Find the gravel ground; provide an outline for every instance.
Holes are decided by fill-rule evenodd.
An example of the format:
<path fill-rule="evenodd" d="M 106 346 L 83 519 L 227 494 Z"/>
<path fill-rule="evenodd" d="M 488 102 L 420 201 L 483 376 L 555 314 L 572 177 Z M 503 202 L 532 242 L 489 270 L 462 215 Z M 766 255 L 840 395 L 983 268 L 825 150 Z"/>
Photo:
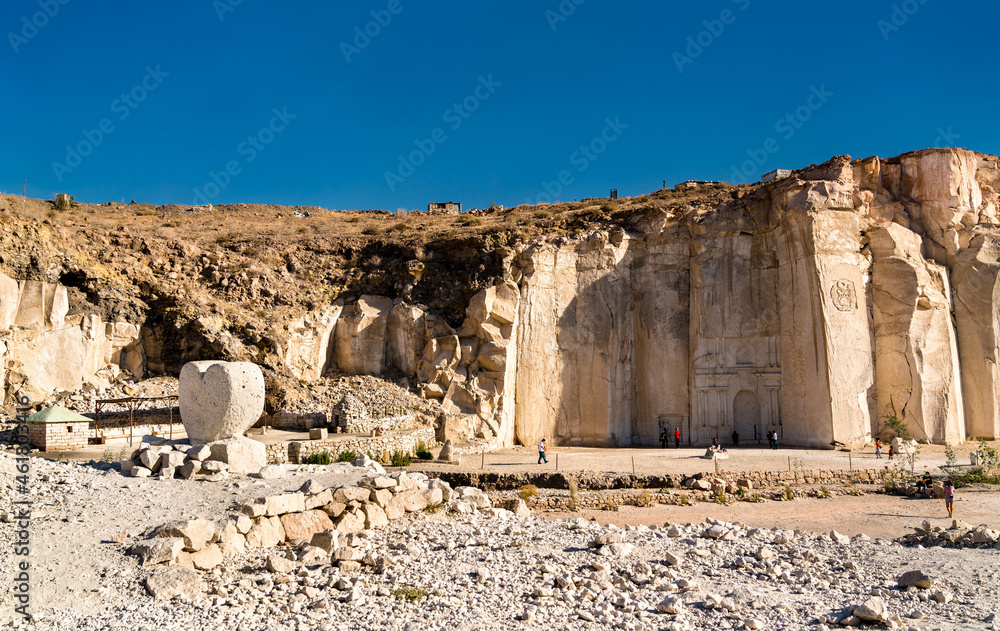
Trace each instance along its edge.
<path fill-rule="evenodd" d="M 331 486 L 355 481 L 346 468 L 302 467 L 286 478 L 270 481 L 238 480 L 224 483 L 136 480 L 84 466 L 33 459 L 29 488 L 33 502 L 30 527 L 31 623 L 21 620 L 9 588 L 0 601 L 0 623 L 40 629 L 388 629 L 811 629 L 834 628 L 857 607 L 876 597 L 884 608 L 882 628 L 952 629 L 994 629 L 998 606 L 994 588 L 1000 577 L 1000 549 L 908 548 L 884 539 L 848 538 L 834 534 L 739 525 L 738 505 L 728 519 L 695 524 L 616 525 L 580 518 L 515 517 L 507 511 L 490 509 L 474 515 L 424 514 L 407 517 L 356 539 L 354 543 L 390 560 L 382 573 L 345 574 L 329 565 L 298 564 L 288 573 L 266 571 L 265 558 L 278 551 L 295 555 L 290 548 L 251 551 L 206 574 L 206 595 L 195 601 L 155 601 L 146 591 L 143 580 L 152 573 L 123 551 L 144 529 L 177 517 L 220 517 L 237 502 L 300 486 L 309 477 Z M 14 458 L 0 455 L 0 481 L 4 486 L 0 535 L 0 570 L 7 585 L 13 585 L 20 557 L 14 554 L 18 528 L 9 518 L 18 492 Z M 929 590 L 897 590 L 896 577 L 908 570 L 922 570 L 936 580 Z M 841 499 L 828 500 L 831 527 L 848 531 L 834 515 Z M 125 545 L 109 542 L 124 529 L 130 537 Z"/>

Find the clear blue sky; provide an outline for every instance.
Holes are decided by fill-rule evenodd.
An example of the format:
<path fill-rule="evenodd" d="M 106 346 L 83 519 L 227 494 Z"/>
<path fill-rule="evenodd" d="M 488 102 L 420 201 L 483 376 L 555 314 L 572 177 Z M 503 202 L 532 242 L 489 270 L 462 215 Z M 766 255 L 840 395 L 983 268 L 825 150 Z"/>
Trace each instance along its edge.
<path fill-rule="evenodd" d="M 368 1 L 275 3 L 258 0 L 177 0 L 168 3 L 7 0 L 0 10 L 4 128 L 0 143 L 0 191 L 19 194 L 27 177 L 29 196 L 46 197 L 65 191 L 86 202 L 129 201 L 190 204 L 199 199 L 220 203 L 252 202 L 348 208 L 421 209 L 430 201 L 463 201 L 466 209 L 496 203 L 510 206 L 550 194 L 555 198 L 642 194 L 687 179 L 755 180 L 774 167 L 798 168 L 840 154 L 889 156 L 928 146 L 954 145 L 1000 154 L 995 38 L 999 9 L 995 3 L 925 0 L 818 3 L 717 0 L 696 3 L 589 0 Z"/>

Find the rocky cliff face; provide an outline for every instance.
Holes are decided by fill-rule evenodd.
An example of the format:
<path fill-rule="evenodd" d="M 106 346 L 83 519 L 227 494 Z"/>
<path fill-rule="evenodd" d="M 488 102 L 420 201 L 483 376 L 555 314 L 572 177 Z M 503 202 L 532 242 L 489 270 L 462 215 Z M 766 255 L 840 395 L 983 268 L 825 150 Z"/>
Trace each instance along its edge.
<path fill-rule="evenodd" d="M 641 234 L 598 231 L 575 243 L 533 245 L 520 252 L 522 309 L 517 379 L 517 438 L 527 443 L 547 434 L 563 442 L 607 444 L 653 443 L 660 427 L 680 427 L 685 439 L 701 444 L 736 431 L 745 439 L 775 429 L 786 442 L 817 447 L 861 442 L 890 414 L 906 420 L 915 437 L 941 442 L 998 434 L 996 352 L 997 158 L 962 150 L 926 150 L 889 160 L 837 158 L 774 183 L 733 190 L 731 201 L 646 223 Z"/>
<path fill-rule="evenodd" d="M 30 400 L 39 400 L 58 390 L 75 391 L 87 383 L 101 384 L 104 378 L 98 373 L 110 365 L 128 370 L 137 378 L 142 376 L 143 356 L 138 327 L 125 322 L 103 323 L 99 315 L 67 316 L 69 305 L 67 287 L 29 280 L 18 282 L 0 272 L 0 379 L 11 397 L 26 397 Z"/>
<path fill-rule="evenodd" d="M 892 414 L 906 421 L 916 438 L 955 443 L 967 436 L 1000 436 L 1000 377 L 996 361 L 1000 343 L 998 158 L 960 149 L 932 149 L 888 159 L 838 157 L 771 183 L 731 187 L 661 203 L 662 194 L 625 200 L 621 210 L 585 209 L 563 226 L 529 236 L 481 239 L 469 283 L 435 284 L 429 278 L 458 280 L 463 272 L 455 251 L 427 256 L 421 246 L 397 247 L 400 259 L 379 259 L 379 265 L 399 278 L 376 273 L 385 292 L 324 301 L 312 297 L 294 317 L 234 327 L 231 319 L 206 314 L 181 326 L 144 325 L 142 351 L 149 369 L 166 370 L 168 357 L 250 359 L 267 365 L 271 377 L 312 381 L 329 372 L 406 376 L 426 398 L 439 401 L 450 436 L 495 438 L 498 444 L 532 443 L 544 436 L 564 444 L 613 445 L 654 444 L 662 428 L 680 428 L 685 443 L 702 444 L 737 433 L 746 441 L 776 430 L 782 442 L 814 447 L 864 442 Z M 549 218 L 558 209 L 514 209 Z M 212 270 L 226 265 L 213 254 Z M 353 284 L 367 287 L 362 273 Z"/>

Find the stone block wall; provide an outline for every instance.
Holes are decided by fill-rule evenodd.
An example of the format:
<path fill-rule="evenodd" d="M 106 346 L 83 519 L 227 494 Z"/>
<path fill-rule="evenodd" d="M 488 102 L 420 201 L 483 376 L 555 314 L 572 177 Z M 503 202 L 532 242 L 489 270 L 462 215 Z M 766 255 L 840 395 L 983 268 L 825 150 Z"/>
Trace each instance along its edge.
<path fill-rule="evenodd" d="M 328 418 L 326 414 L 321 412 L 309 413 L 299 413 L 286 410 L 280 410 L 272 415 L 264 415 L 255 425 L 255 427 L 266 425 L 275 429 L 287 431 L 307 431 L 314 427 L 325 427 L 328 423 Z"/>
<path fill-rule="evenodd" d="M 88 437 L 98 442 L 103 438 L 104 444 L 128 442 L 130 436 L 134 443 L 138 444 L 144 436 L 150 435 L 172 440 L 187 438 L 186 430 L 181 423 L 175 422 L 171 427 L 165 414 L 160 424 L 154 420 L 148 423 L 138 424 L 133 427 L 126 425 L 122 426 L 106 427 L 99 429 L 92 427 L 88 430 Z M 178 422 L 179 416 L 174 414 L 174 420 Z"/>
<path fill-rule="evenodd" d="M 285 461 L 294 464 L 302 463 L 312 453 L 328 452 L 334 460 L 344 451 L 352 451 L 358 454 L 370 454 L 377 458 L 387 452 L 391 454 L 397 450 L 412 454 L 419 443 L 423 443 L 426 447 L 430 448 L 436 445 L 435 436 L 433 428 L 422 428 L 412 431 L 373 438 L 340 438 L 321 441 L 294 441 L 280 444 L 286 446 Z M 282 454 L 278 445 L 270 445 L 268 449 L 268 458 L 271 462 L 272 453 L 276 458 Z"/>
<path fill-rule="evenodd" d="M 88 443 L 89 433 L 89 423 L 85 421 L 78 422 L 56 423 L 29 423 L 29 441 L 32 446 L 44 451 L 57 451 L 77 449 L 85 447 Z"/>
<path fill-rule="evenodd" d="M 356 420 L 347 424 L 343 431 L 346 433 L 369 433 L 376 428 L 380 427 L 388 431 L 407 431 L 419 428 L 415 415 L 409 414 L 380 418 L 372 418 L 370 417 Z"/>

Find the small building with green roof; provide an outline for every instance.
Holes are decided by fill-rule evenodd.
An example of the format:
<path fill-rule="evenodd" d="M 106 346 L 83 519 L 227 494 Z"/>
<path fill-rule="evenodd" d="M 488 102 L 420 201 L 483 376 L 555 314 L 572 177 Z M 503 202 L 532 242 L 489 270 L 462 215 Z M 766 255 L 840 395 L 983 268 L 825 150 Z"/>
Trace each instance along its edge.
<path fill-rule="evenodd" d="M 32 446 L 44 451 L 57 451 L 79 449 L 85 447 L 89 441 L 91 419 L 58 405 L 54 405 L 29 416 L 26 420 L 29 431 L 29 441 Z"/>

